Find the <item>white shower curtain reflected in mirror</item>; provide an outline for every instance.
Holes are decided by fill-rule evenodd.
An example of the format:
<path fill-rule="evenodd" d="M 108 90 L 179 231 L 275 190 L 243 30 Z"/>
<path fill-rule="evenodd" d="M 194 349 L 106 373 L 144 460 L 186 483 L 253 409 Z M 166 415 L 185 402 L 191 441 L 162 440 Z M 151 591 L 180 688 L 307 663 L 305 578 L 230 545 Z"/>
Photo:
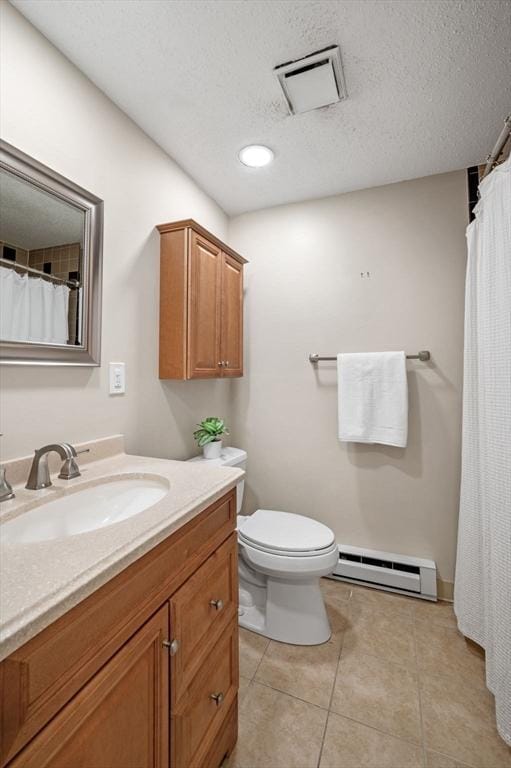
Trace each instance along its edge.
<path fill-rule="evenodd" d="M 68 322 L 69 288 L 65 285 L 59 285 L 44 279 L 20 275 L 12 268 L 0 267 L 0 340 L 8 341 L 37 342 L 51 344 L 64 344 L 68 343 L 69 329 Z"/>
<path fill-rule="evenodd" d="M 486 649 L 486 684 L 495 696 L 497 725 L 501 737 L 511 746 L 511 158 L 490 174 L 480 185 L 480 200 L 475 209 L 476 217 L 467 229 L 468 255 L 466 292 L 462 463 L 461 495 L 454 605 L 460 631 Z"/>

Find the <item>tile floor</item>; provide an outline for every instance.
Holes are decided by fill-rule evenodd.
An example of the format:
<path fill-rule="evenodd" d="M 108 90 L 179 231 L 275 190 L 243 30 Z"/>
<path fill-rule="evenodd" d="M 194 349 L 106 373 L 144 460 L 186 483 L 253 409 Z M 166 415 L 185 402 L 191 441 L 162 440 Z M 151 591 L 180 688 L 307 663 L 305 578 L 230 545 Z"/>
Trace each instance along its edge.
<path fill-rule="evenodd" d="M 511 768 L 511 753 L 495 730 L 493 700 L 484 684 L 484 658 L 481 651 L 458 633 L 452 607 L 446 603 L 433 604 L 325 579 L 321 581 L 333 631 L 331 640 L 322 646 L 303 647 L 280 644 L 244 630 L 240 630 L 240 709 L 238 746 L 226 764 L 230 768 Z"/>

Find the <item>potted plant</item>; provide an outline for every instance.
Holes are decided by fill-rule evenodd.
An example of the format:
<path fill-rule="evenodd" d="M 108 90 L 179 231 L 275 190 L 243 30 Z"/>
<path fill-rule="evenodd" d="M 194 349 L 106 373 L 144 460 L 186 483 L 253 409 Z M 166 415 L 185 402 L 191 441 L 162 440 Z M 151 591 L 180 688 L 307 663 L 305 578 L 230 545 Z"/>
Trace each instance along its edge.
<path fill-rule="evenodd" d="M 199 427 L 194 433 L 194 437 L 197 441 L 199 447 L 202 447 L 205 459 L 212 459 L 221 457 L 222 443 L 221 436 L 229 434 L 223 419 L 216 417 L 208 417 L 200 422 Z"/>

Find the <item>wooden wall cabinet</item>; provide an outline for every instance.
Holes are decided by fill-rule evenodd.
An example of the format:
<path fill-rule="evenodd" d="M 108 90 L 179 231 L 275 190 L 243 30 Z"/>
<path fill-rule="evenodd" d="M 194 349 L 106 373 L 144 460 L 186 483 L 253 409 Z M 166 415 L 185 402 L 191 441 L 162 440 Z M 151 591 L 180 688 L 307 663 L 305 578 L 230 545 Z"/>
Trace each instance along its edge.
<path fill-rule="evenodd" d="M 237 737 L 238 666 L 236 493 L 234 489 L 0 663 L 0 766 L 10 768 L 219 768 L 224 756 L 232 751 Z"/>
<path fill-rule="evenodd" d="M 182 379 L 238 377 L 243 375 L 243 266 L 247 260 L 191 219 L 157 226 L 161 236 L 160 263 L 160 330 L 159 373 L 160 379 Z"/>

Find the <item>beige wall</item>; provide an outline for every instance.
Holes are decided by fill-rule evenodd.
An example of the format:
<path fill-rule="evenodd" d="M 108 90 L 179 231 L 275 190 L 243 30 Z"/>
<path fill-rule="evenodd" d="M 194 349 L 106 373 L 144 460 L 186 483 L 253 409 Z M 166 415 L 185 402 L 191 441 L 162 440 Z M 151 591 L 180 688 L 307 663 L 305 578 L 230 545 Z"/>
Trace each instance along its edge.
<path fill-rule="evenodd" d="M 191 433 L 198 418 L 214 413 L 226 414 L 230 382 L 161 383 L 157 378 L 159 237 L 154 227 L 157 223 L 192 216 L 221 237 L 226 236 L 227 218 L 220 208 L 195 185 L 186 174 L 41 35 L 9 4 L 1 1 L 1 137 L 104 199 L 105 222 L 102 368 L 96 369 L 21 367 L 1 367 L 1 425 L 3 458 L 20 456 L 49 441 L 64 440 L 76 442 L 120 432 L 125 433 L 129 450 L 155 455 L 183 457 L 194 449 Z M 108 361 L 125 361 L 127 365 L 127 395 L 114 397 L 108 395 Z"/>
<path fill-rule="evenodd" d="M 246 284 L 246 377 L 236 384 L 234 440 L 249 452 L 246 512 L 260 506 L 307 514 L 332 526 L 340 542 L 413 555 L 434 557 L 443 580 L 453 580 L 459 485 L 463 307 L 467 205 L 465 172 L 456 172 L 314 201 L 272 208 L 232 219 L 229 234 L 231 244 L 249 259 Z M 307 362 L 308 352 L 371 351 L 431 349 L 432 364 L 409 361 L 409 443 L 407 449 L 339 443 L 336 437 L 336 371 L 334 363 L 320 363 L 316 369 Z M 361 278 L 360 273 L 370 271 L 370 278 Z"/>
<path fill-rule="evenodd" d="M 1 137 L 103 198 L 105 204 L 103 332 L 103 366 L 99 369 L 1 367 L 2 457 L 20 456 L 51 440 L 78 442 L 122 431 L 132 452 L 181 458 L 194 451 L 191 432 L 197 419 L 215 412 L 235 421 L 232 440 L 250 451 L 246 510 L 264 506 L 306 513 L 331 525 L 342 542 L 436 558 L 443 579 L 452 580 L 458 498 L 462 324 L 466 211 L 465 174 L 458 172 L 245 215 L 228 222 L 223 212 L 142 132 L 7 3 L 2 2 Z M 192 216 L 248 256 L 246 305 L 246 377 L 239 381 L 161 383 L 157 378 L 158 238 L 155 223 Z M 308 352 L 430 348 L 433 364 L 409 363 L 410 429 L 408 449 L 339 444 L 336 438 L 336 378 L 333 364 L 321 364 L 316 371 L 307 363 Z M 121 398 L 108 396 L 108 364 L 110 360 L 127 362 L 127 394 Z"/>

